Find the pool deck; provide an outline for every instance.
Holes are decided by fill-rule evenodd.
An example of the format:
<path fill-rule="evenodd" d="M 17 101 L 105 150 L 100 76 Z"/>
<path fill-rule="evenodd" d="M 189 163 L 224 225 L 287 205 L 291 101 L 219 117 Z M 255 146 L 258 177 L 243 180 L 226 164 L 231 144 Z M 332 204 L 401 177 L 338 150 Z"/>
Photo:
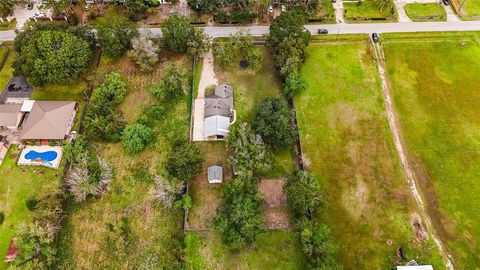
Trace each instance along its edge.
<path fill-rule="evenodd" d="M 26 146 L 22 151 L 19 159 L 17 163 L 17 165 L 39 166 L 42 166 L 54 169 L 58 169 L 59 166 L 62 158 L 63 154 L 62 148 L 58 146 L 48 146 L 44 145 L 46 146 Z M 27 159 L 24 156 L 32 150 L 41 153 L 49 151 L 55 151 L 57 154 L 57 158 L 54 160 L 50 162 L 39 161 Z"/>

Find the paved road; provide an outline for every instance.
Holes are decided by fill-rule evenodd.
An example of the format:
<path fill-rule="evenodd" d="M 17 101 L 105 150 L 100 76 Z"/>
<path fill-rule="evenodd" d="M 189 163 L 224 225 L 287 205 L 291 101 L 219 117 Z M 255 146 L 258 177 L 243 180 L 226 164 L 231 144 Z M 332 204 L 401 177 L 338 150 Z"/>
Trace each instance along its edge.
<path fill-rule="evenodd" d="M 437 32 L 460 31 L 480 31 L 480 21 L 460 21 L 458 22 L 410 22 L 388 23 L 376 23 L 354 24 L 339 24 L 317 25 L 308 25 L 304 26 L 314 35 L 319 28 L 327 29 L 330 34 L 369 34 L 374 32 L 381 33 L 419 32 Z M 253 36 L 260 36 L 268 34 L 268 26 L 225 27 L 206 26 L 208 27 L 204 27 L 206 33 L 213 37 L 224 37 L 237 32 L 238 30 L 243 29 L 248 30 Z M 15 37 L 15 31 L 0 31 L 0 42 L 13 40 Z M 161 36 L 161 30 L 158 28 L 152 28 L 146 29 L 144 28 L 139 31 L 149 31 L 155 36 Z"/>

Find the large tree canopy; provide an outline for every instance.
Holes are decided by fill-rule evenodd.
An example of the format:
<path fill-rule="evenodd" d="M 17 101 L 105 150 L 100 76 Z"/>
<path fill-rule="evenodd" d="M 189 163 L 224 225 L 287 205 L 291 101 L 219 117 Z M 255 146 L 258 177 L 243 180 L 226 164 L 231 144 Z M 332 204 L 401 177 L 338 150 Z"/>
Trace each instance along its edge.
<path fill-rule="evenodd" d="M 203 158 L 200 151 L 196 145 L 190 142 L 178 139 L 172 146 L 170 154 L 165 164 L 165 167 L 172 181 L 183 182 L 191 181 L 193 178 L 195 176 L 202 171 Z"/>
<path fill-rule="evenodd" d="M 266 97 L 260 101 L 257 107 L 253 123 L 253 127 L 257 134 L 261 136 L 264 142 L 275 148 L 287 148 L 293 145 L 296 133 L 296 130 L 293 124 L 293 118 L 294 116 L 287 103 L 282 97 Z"/>
<path fill-rule="evenodd" d="M 163 22 L 162 26 L 163 40 L 165 48 L 175 52 L 186 52 L 188 47 L 188 43 L 193 36 L 194 38 L 195 32 L 194 27 L 190 23 L 188 18 L 183 16 L 174 15 L 169 17 L 168 19 Z"/>
<path fill-rule="evenodd" d="M 31 34 L 28 39 L 24 39 L 23 36 L 19 37 L 20 45 L 16 47 L 19 54 L 15 67 L 15 71 L 26 76 L 33 84 L 56 83 L 68 83 L 75 79 L 86 70 L 91 61 L 92 53 L 89 43 L 85 40 L 70 33 L 59 30 L 46 30 L 44 31 L 36 31 Z"/>
<path fill-rule="evenodd" d="M 325 201 L 323 191 L 322 193 L 321 187 L 317 178 L 310 174 L 304 171 L 298 171 L 289 177 L 284 187 L 285 192 L 287 195 L 288 204 L 292 211 L 298 216 L 302 216 L 315 211 L 319 210 L 323 206 Z"/>
<path fill-rule="evenodd" d="M 13 15 L 14 7 L 14 6 L 20 2 L 19 0 L 1 0 L 0 3 L 0 17 L 5 17 Z"/>
<path fill-rule="evenodd" d="M 232 249 L 238 249 L 254 241 L 259 234 L 263 232 L 263 220 L 261 212 L 262 201 L 257 191 L 257 184 L 248 176 L 244 175 L 243 178 L 236 179 L 227 183 L 224 191 L 223 200 L 217 209 L 217 217 L 214 222 L 216 229 L 222 233 L 225 244 Z"/>
<path fill-rule="evenodd" d="M 132 48 L 132 39 L 138 35 L 138 30 L 135 25 L 136 24 L 123 17 L 117 16 L 106 17 L 106 20 L 99 24 L 97 28 L 98 38 L 102 46 L 103 52 L 107 55 L 113 57 L 118 57 L 124 54 L 128 50 Z"/>

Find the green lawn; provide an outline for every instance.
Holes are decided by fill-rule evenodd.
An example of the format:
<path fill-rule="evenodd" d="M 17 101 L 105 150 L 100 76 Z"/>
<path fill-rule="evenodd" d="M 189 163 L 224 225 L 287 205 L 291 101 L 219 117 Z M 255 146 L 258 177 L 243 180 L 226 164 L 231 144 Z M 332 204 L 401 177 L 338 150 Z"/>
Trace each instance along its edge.
<path fill-rule="evenodd" d="M 190 233 L 187 237 L 186 254 L 187 269 L 191 270 L 208 269 L 236 269 L 261 270 L 259 269 L 272 270 L 283 270 L 306 269 L 303 254 L 299 243 L 295 233 L 279 231 L 269 231 L 259 237 L 257 241 L 248 248 L 237 252 L 229 252 L 221 242 L 221 237 L 213 232 Z"/>
<path fill-rule="evenodd" d="M 8 52 L 7 58 L 0 70 L 0 89 L 4 90 L 3 89 L 6 85 L 10 79 L 12 75 L 13 70 L 11 67 L 12 62 L 13 64 L 14 58 L 14 54 L 10 52 L 9 54 Z M 2 54 L 5 56 L 6 52 L 7 54 L 6 48 L 2 48 L 0 49 L 1 53 L 0 54 Z"/>
<path fill-rule="evenodd" d="M 379 21 L 385 20 L 392 21 L 396 20 L 395 15 L 389 8 L 384 8 L 382 11 L 375 1 L 371 0 L 363 0 L 360 4 L 351 2 L 344 2 L 344 16 L 347 21 L 376 21 L 381 20 Z"/>
<path fill-rule="evenodd" d="M 16 19 L 13 20 L 9 22 L 0 22 L 0 31 L 11 30 L 15 29 L 16 25 Z"/>
<path fill-rule="evenodd" d="M 276 74 L 273 58 L 266 48 L 262 47 L 264 60 L 259 68 L 252 70 L 244 70 L 239 68 L 238 63 L 224 69 L 217 67 L 215 69 L 216 75 L 220 83 L 224 83 L 232 85 L 234 90 L 234 106 L 237 113 L 237 121 L 244 121 L 252 123 L 255 113 L 256 107 L 260 99 L 269 96 L 276 96 L 281 95 L 281 83 Z M 293 169 L 292 154 L 290 150 L 275 151 L 275 157 L 274 168 L 263 176 L 269 178 L 281 177 L 289 175 Z"/>
<path fill-rule="evenodd" d="M 17 149 L 17 146 L 12 146 L 9 150 L 6 158 L 0 167 L 0 212 L 5 213 L 5 221 L 0 226 L 0 269 L 6 269 L 6 265 L 4 259 L 11 239 L 14 235 L 20 224 L 31 220 L 32 216 L 32 212 L 26 208 L 26 199 L 31 198 L 40 199 L 45 195 L 53 192 L 60 188 L 59 181 L 62 171 L 61 169 L 57 170 L 34 166 L 17 166 L 16 163 L 21 151 Z M 63 162 L 59 167 L 63 169 Z"/>
<path fill-rule="evenodd" d="M 480 103 L 480 47 L 478 36 L 469 41 L 453 39 L 449 42 L 431 42 L 389 43 L 385 45 L 388 73 L 393 89 L 395 107 L 398 113 L 408 151 L 414 160 L 423 187 L 437 222 L 438 230 L 446 241 L 448 250 L 453 253 L 456 269 L 479 269 L 480 263 L 480 185 L 479 181 L 480 169 L 480 115 L 478 107 Z"/>
<path fill-rule="evenodd" d="M 404 7 L 407 14 L 413 22 L 430 21 L 446 21 L 446 13 L 443 7 L 436 3 L 429 3 L 425 4 L 417 3 L 407 4 Z"/>
<path fill-rule="evenodd" d="M 332 236 L 339 246 L 338 261 L 347 269 L 391 269 L 395 265 L 407 262 L 398 260 L 396 250 L 399 245 L 406 251 L 407 260 L 414 259 L 421 263 L 433 264 L 436 269 L 444 269 L 436 248 L 431 240 L 424 243 L 417 242 L 411 224 L 412 215 L 416 210 L 416 206 L 411 196 L 393 144 L 384 106 L 377 70 L 373 60 L 369 46 L 362 42 L 357 44 L 321 45 L 310 45 L 307 49 L 307 57 L 302 70 L 303 76 L 308 80 L 310 87 L 295 100 L 300 136 L 308 170 L 319 178 L 328 195 L 326 211 L 318 219 L 328 224 L 332 231 Z M 392 245 L 387 244 L 391 239 Z"/>
<path fill-rule="evenodd" d="M 60 242 L 61 251 L 56 269 L 156 269 L 160 268 L 171 269 L 178 263 L 182 248 L 182 229 L 183 211 L 176 209 L 165 209 L 149 195 L 154 185 L 151 176 L 161 173 L 163 164 L 169 152 L 170 143 L 176 138 L 187 137 L 190 118 L 188 108 L 190 96 L 176 103 L 162 104 L 166 109 L 165 120 L 156 122 L 154 129 L 157 135 L 155 142 L 142 152 L 133 156 L 126 155 L 121 143 L 103 143 L 99 145 L 100 156 L 114 167 L 115 178 L 108 193 L 100 199 L 90 199 L 80 204 L 72 204 L 69 208 L 69 215 Z M 148 91 L 150 85 L 162 77 L 163 68 L 159 67 L 149 74 L 140 73 L 126 56 L 118 60 L 104 59 L 99 69 L 99 75 L 113 70 L 123 75 L 129 86 L 129 92 L 121 107 L 129 124 L 135 122 L 140 114 L 158 101 Z M 163 55 L 171 62 L 176 62 L 191 71 L 191 65 L 187 58 L 177 55 Z"/>
<path fill-rule="evenodd" d="M 465 20 L 480 20 L 480 1 L 476 0 L 452 0 L 452 7 L 456 10 L 458 14 L 460 14 L 461 18 Z"/>

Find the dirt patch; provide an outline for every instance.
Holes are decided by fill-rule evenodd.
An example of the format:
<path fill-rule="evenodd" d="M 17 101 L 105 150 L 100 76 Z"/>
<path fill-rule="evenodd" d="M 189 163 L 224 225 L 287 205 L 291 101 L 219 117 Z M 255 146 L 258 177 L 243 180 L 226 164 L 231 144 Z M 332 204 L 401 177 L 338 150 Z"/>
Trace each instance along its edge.
<path fill-rule="evenodd" d="M 422 223 L 422 220 L 419 214 L 415 213 L 412 214 L 411 223 L 412 227 L 416 236 L 417 241 L 422 242 L 423 242 L 429 239 L 428 233 L 424 227 Z"/>
<path fill-rule="evenodd" d="M 265 220 L 265 225 L 267 229 L 278 229 L 287 230 L 291 228 L 291 217 L 288 208 L 287 203 L 287 199 L 286 195 L 283 191 L 283 186 L 287 180 L 281 179 L 273 179 L 271 180 L 261 180 L 259 184 L 259 193 L 263 196 L 264 200 L 264 207 L 263 212 Z"/>

